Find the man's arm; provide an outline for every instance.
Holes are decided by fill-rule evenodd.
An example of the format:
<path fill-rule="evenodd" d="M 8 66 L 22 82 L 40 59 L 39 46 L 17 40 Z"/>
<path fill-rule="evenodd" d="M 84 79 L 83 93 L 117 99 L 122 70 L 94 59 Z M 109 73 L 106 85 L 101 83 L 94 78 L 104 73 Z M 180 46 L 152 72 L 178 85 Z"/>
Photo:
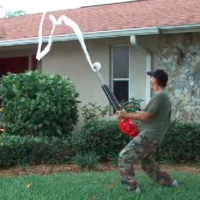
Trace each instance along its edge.
<path fill-rule="evenodd" d="M 147 112 L 145 112 L 141 111 L 143 112 L 131 113 L 126 113 L 125 118 L 128 118 L 134 120 L 145 121 L 149 120 L 152 116 L 153 115 Z"/>

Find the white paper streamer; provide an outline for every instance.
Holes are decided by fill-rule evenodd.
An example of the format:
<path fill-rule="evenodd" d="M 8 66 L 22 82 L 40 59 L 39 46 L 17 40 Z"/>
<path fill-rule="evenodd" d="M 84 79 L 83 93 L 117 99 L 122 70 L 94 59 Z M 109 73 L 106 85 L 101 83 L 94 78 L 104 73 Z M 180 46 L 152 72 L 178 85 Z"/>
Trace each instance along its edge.
<path fill-rule="evenodd" d="M 71 19 L 66 16 L 63 15 L 58 18 L 58 20 L 57 21 L 53 15 L 49 15 L 49 17 L 52 23 L 52 29 L 50 34 L 49 37 L 47 46 L 45 47 L 43 51 L 41 51 L 42 45 L 42 31 L 44 20 L 46 13 L 47 12 L 44 12 L 42 17 L 39 29 L 39 41 L 37 53 L 36 58 L 38 60 L 40 60 L 50 51 L 52 43 L 52 36 L 55 30 L 56 26 L 60 25 L 63 23 L 68 26 L 72 28 L 78 39 L 80 43 L 85 54 L 87 60 L 92 70 L 95 72 L 99 71 L 101 68 L 101 64 L 98 62 L 92 64 L 91 59 L 87 50 L 84 40 L 83 35 L 80 29 L 76 23 Z"/>

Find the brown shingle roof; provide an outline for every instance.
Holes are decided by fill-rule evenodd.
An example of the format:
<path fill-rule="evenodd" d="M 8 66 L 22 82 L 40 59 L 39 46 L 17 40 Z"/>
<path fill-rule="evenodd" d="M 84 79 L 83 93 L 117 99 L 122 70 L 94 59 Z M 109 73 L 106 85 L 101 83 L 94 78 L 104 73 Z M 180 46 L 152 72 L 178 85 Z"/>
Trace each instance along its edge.
<path fill-rule="evenodd" d="M 123 29 L 131 29 L 145 27 L 153 27 L 181 25 L 187 25 L 196 24 L 200 23 L 200 0 L 145 0 L 147 1 L 130 2 L 97 6 L 85 7 L 52 12 L 47 13 L 44 23 L 43 28 L 43 36 L 48 36 L 52 27 L 51 21 L 49 19 L 48 15 L 51 14 L 55 15 L 57 19 L 61 15 L 65 15 L 69 17 L 75 21 L 79 26 L 83 32 L 90 32 L 107 31 Z M 41 20 L 42 14 L 33 14 L 17 17 L 9 18 L 0 20 L 0 36 L 1 34 L 1 28 L 3 31 L 3 38 L 0 38 L 0 41 L 5 40 L 9 40 L 27 38 L 37 37 L 38 33 L 39 25 Z M 56 28 L 54 35 L 62 35 L 66 34 L 73 33 L 70 27 L 63 25 Z"/>

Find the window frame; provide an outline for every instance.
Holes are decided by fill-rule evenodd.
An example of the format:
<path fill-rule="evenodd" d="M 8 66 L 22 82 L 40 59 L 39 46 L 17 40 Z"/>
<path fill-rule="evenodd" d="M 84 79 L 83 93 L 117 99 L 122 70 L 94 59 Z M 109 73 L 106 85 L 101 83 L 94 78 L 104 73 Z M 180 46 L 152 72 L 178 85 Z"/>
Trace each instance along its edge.
<path fill-rule="evenodd" d="M 130 61 L 131 55 L 130 57 L 131 52 L 130 49 L 130 45 L 128 44 L 122 44 L 118 45 L 111 45 L 111 53 L 110 60 L 111 58 L 110 77 L 110 83 L 111 89 L 114 95 L 114 81 L 128 81 L 128 101 L 130 101 L 130 97 L 131 81 L 131 66 Z M 114 48 L 117 47 L 127 47 L 128 49 L 128 63 L 129 61 L 128 68 L 128 78 L 115 78 L 113 77 L 114 75 L 113 57 L 114 53 Z M 111 113 L 113 113 L 113 109 L 111 105 L 110 106 L 111 110 L 110 108 Z"/>

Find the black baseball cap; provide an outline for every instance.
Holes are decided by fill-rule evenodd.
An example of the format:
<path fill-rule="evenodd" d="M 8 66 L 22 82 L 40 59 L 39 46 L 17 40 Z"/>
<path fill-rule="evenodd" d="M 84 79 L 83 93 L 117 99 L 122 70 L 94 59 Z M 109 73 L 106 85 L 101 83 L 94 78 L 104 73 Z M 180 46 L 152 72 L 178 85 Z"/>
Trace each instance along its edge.
<path fill-rule="evenodd" d="M 156 78 L 157 81 L 163 85 L 163 84 L 166 85 L 168 80 L 168 75 L 164 70 L 160 69 L 157 69 L 151 72 L 151 71 L 146 72 L 148 73 L 146 74 L 152 77 Z"/>

